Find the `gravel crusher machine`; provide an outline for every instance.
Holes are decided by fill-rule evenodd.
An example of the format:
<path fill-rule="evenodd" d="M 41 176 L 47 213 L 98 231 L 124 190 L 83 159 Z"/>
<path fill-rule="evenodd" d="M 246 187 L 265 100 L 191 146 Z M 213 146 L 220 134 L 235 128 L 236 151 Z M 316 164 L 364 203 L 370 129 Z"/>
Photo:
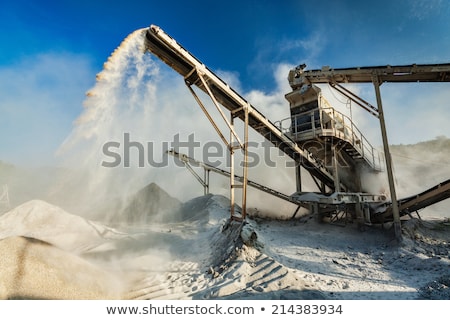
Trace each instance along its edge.
<path fill-rule="evenodd" d="M 326 67 L 316 70 L 307 70 L 304 64 L 290 70 L 288 78 L 292 91 L 285 95 L 290 107 L 290 117 L 274 123 L 159 27 L 152 24 L 145 32 L 145 50 L 152 53 L 181 75 L 196 101 L 229 151 L 230 171 L 212 167 L 171 150 L 171 154 L 178 157 L 187 164 L 201 165 L 207 172 L 213 171 L 230 177 L 231 220 L 245 220 L 247 187 L 249 185 L 308 209 L 322 219 L 333 221 L 352 218 L 362 225 L 390 221 L 400 224 L 399 217 L 406 214 L 450 197 L 450 179 L 418 195 L 398 200 L 395 194 L 390 157 L 380 93 L 380 85 L 385 82 L 450 82 L 450 64 L 386 66 L 340 69 Z M 296 189 L 289 196 L 248 180 L 248 134 L 249 126 L 296 162 Z M 384 154 L 380 152 L 370 144 L 362 132 L 351 119 L 335 109 L 321 94 L 320 83 L 326 83 L 379 119 L 384 143 Z M 367 192 L 363 182 L 364 174 L 379 174 L 386 171 L 388 175 L 390 195 Z M 374 83 L 378 106 L 373 106 L 344 87 L 341 83 L 368 83 Z M 302 190 L 302 174 L 307 171 L 317 186 L 318 191 Z M 238 150 L 244 157 L 243 166 L 237 166 L 234 158 Z M 239 209 L 235 204 L 235 191 L 240 190 L 242 202 Z M 244 122 L 243 132 L 239 132 L 234 123 L 238 119 Z M 207 190 L 209 179 L 198 177 Z M 219 123 L 225 124 L 228 132 L 222 132 Z M 208 104 L 203 101 L 204 93 L 210 100 Z M 215 117 L 209 108 L 214 108 Z"/>

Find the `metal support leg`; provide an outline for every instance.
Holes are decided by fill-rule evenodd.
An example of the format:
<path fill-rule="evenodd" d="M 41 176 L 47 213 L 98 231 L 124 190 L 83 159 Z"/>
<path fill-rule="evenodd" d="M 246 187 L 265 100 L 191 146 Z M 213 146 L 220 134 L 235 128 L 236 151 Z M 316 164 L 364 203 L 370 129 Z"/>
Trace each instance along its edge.
<path fill-rule="evenodd" d="M 398 242 L 402 241 L 401 225 L 398 204 L 395 187 L 394 175 L 393 174 L 392 160 L 389 148 L 389 144 L 387 134 L 381 97 L 379 80 L 377 75 L 375 73 L 372 77 L 373 84 L 374 84 L 377 102 L 378 108 L 381 131 L 383 142 L 387 173 L 392 204 L 392 210 L 394 223 L 394 227 L 395 237 Z"/>
<path fill-rule="evenodd" d="M 340 192 L 340 182 L 338 168 L 339 167 L 338 160 L 338 156 L 337 151 L 335 146 L 333 146 L 333 158 L 334 176 L 334 184 L 335 192 Z"/>
<path fill-rule="evenodd" d="M 201 69 L 197 68 L 185 77 L 186 83 L 190 91 L 218 134 L 229 150 L 230 168 L 230 211 L 231 219 L 242 221 L 246 215 L 246 200 L 247 192 L 248 170 L 248 134 L 249 116 L 250 104 L 244 105 L 239 109 L 233 111 L 229 121 L 226 116 L 208 83 L 207 78 Z M 198 77 L 221 117 L 229 129 L 230 133 L 230 137 L 228 141 L 216 122 L 192 87 L 192 83 L 188 80 L 195 71 Z M 242 169 L 243 171 L 241 184 L 236 183 L 235 174 L 235 151 L 239 149 L 243 151 L 244 160 Z M 242 142 L 236 131 L 234 124 L 234 119 L 238 113 L 244 111 L 244 142 Z M 242 208 L 240 217 L 236 212 L 235 197 L 235 188 L 242 188 Z M 209 171 L 205 171 L 203 180 L 204 192 L 205 194 L 209 193 Z M 200 182 L 202 179 L 197 175 L 196 177 Z"/>
<path fill-rule="evenodd" d="M 208 176 L 208 180 L 206 180 L 206 175 L 204 179 L 201 178 L 200 175 L 197 174 L 192 167 L 187 161 L 183 161 L 184 165 L 199 182 L 204 188 L 204 194 L 205 196 L 208 192 L 209 194 L 209 174 Z"/>
<path fill-rule="evenodd" d="M 230 217 L 232 220 L 235 216 L 235 184 L 234 157 L 234 147 L 233 149 L 234 139 L 233 135 L 230 130 L 230 144 L 228 145 L 230 164 Z M 234 118 L 232 115 L 231 118 L 230 124 L 233 128 L 234 124 Z"/>
<path fill-rule="evenodd" d="M 365 228 L 365 218 L 363 208 L 363 203 L 361 203 L 359 197 L 355 205 L 355 211 L 358 227 L 362 232 Z"/>
<path fill-rule="evenodd" d="M 298 192 L 302 192 L 302 188 L 301 173 L 301 168 L 300 164 L 296 163 L 295 171 L 296 179 L 296 191 Z"/>
<path fill-rule="evenodd" d="M 242 218 L 245 219 L 246 217 L 246 208 L 248 176 L 248 135 L 249 115 L 249 111 L 248 106 L 244 106 L 244 140 L 243 147 L 244 157 L 243 166 L 242 197 Z"/>
<path fill-rule="evenodd" d="M 298 206 L 295 211 L 291 218 L 292 219 L 294 219 L 299 211 L 301 207 L 302 206 Z"/>
<path fill-rule="evenodd" d="M 204 171 L 204 195 L 210 194 L 209 193 L 209 184 L 210 170 L 209 170 L 205 168 Z"/>
<path fill-rule="evenodd" d="M 243 107 L 244 115 L 244 143 L 237 144 L 234 139 L 236 134 L 234 128 L 234 122 L 235 114 L 231 115 L 230 123 L 231 127 L 230 134 L 230 143 L 229 147 L 230 157 L 230 211 L 231 219 L 238 220 L 244 220 L 246 216 L 246 199 L 247 195 L 248 175 L 248 107 Z M 241 184 L 236 184 L 235 173 L 235 161 L 234 157 L 236 149 L 242 149 L 244 158 L 243 161 L 243 165 L 242 169 L 243 171 Z M 242 189 L 241 198 L 242 202 L 241 207 L 241 215 L 239 216 L 236 215 L 235 201 L 235 189 L 240 188 Z"/>

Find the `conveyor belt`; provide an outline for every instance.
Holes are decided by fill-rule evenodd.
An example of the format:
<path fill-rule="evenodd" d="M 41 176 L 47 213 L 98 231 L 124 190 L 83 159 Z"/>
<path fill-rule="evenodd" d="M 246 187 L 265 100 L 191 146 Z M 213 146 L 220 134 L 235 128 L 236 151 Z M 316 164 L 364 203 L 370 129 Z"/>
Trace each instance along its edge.
<path fill-rule="evenodd" d="M 244 114 L 240 110 L 245 107 L 249 109 L 249 125 L 255 130 L 303 167 L 314 177 L 333 190 L 335 186 L 334 179 L 332 172 L 325 167 L 323 163 L 306 150 L 301 148 L 290 138 L 284 134 L 268 119 L 218 77 L 203 64 L 157 26 L 152 25 L 146 32 L 146 49 L 155 55 L 184 77 L 187 84 L 196 86 L 207 94 L 209 94 L 207 89 L 199 79 L 199 72 L 207 81 L 208 85 L 217 101 L 231 112 L 236 113 L 236 116 L 244 120 Z M 348 190 L 349 188 L 341 183 L 341 190 Z"/>
<path fill-rule="evenodd" d="M 409 212 L 413 212 L 434 204 L 438 202 L 442 201 L 450 197 L 450 179 L 449 179 L 423 192 L 413 196 L 399 200 L 399 209 L 400 213 L 406 214 Z"/>
<path fill-rule="evenodd" d="M 196 160 L 187 156 L 187 155 L 179 153 L 173 150 L 169 150 L 167 153 L 177 158 L 186 163 L 188 163 L 196 167 L 200 167 L 227 177 L 230 177 L 231 173 L 230 172 L 207 164 Z M 305 201 L 300 201 L 293 197 L 280 192 L 251 180 L 247 180 L 248 185 L 253 187 L 259 190 L 284 200 L 295 204 L 301 206 L 305 206 Z M 238 175 L 234 175 L 235 180 L 242 182 L 244 177 Z"/>
<path fill-rule="evenodd" d="M 398 200 L 400 216 L 404 216 L 447 199 L 450 198 L 450 178 L 416 195 L 405 198 Z M 392 221 L 392 204 L 390 203 L 385 204 L 386 210 L 377 214 L 372 217 L 372 222 L 377 222 Z"/>
<path fill-rule="evenodd" d="M 450 63 L 444 64 L 435 64 L 423 65 L 419 64 L 395 66 L 379 66 L 351 68 L 339 68 L 335 69 L 327 67 L 321 69 L 309 70 L 304 70 L 294 69 L 290 71 L 289 78 L 290 83 L 293 88 L 301 85 L 315 83 L 372 83 L 374 75 L 379 78 L 380 83 L 389 82 L 405 83 L 412 82 L 450 82 Z"/>

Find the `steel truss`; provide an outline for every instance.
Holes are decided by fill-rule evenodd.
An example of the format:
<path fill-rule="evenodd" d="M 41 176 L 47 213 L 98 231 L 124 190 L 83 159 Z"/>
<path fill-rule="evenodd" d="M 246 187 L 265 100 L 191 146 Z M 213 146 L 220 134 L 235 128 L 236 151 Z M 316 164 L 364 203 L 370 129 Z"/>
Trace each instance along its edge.
<path fill-rule="evenodd" d="M 230 161 L 230 178 L 229 182 L 230 188 L 230 216 L 232 220 L 242 221 L 246 216 L 247 187 L 248 183 L 248 132 L 249 106 L 244 104 L 241 108 L 230 111 L 229 117 L 227 117 L 219 102 L 208 83 L 206 74 L 196 66 L 192 71 L 185 76 L 185 83 L 198 104 L 227 148 Z M 221 130 L 217 121 L 221 119 L 215 119 L 209 111 L 207 106 L 193 88 L 194 84 L 198 87 L 199 83 L 205 89 L 213 104 L 220 115 L 220 117 L 229 129 L 229 139 L 226 138 L 226 134 Z M 240 169 L 242 170 L 242 178 L 239 182 L 235 178 L 235 174 L 238 170 L 236 167 L 235 155 L 237 150 L 241 150 L 243 154 L 243 165 Z M 241 138 L 237 132 L 235 126 L 235 119 L 240 113 L 244 113 L 244 122 L 243 137 Z M 241 212 L 238 212 L 236 205 L 236 189 L 241 189 Z M 193 82 L 192 79 L 194 74 L 196 75 Z M 203 185 L 206 189 L 206 180 Z"/>

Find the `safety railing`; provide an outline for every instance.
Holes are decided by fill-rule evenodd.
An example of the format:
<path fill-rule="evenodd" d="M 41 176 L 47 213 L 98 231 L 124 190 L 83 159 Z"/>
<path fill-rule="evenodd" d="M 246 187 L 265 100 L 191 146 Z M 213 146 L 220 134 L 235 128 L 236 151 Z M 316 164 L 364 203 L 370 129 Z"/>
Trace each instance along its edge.
<path fill-rule="evenodd" d="M 365 159 L 372 168 L 379 171 L 383 170 L 382 158 L 379 151 L 370 144 L 370 143 L 349 117 L 336 110 L 323 98 L 321 98 L 319 108 L 303 113 L 275 122 L 275 125 L 284 133 L 296 141 L 306 141 L 314 138 L 318 136 L 323 136 L 334 137 L 349 143 L 352 147 L 361 157 Z"/>

